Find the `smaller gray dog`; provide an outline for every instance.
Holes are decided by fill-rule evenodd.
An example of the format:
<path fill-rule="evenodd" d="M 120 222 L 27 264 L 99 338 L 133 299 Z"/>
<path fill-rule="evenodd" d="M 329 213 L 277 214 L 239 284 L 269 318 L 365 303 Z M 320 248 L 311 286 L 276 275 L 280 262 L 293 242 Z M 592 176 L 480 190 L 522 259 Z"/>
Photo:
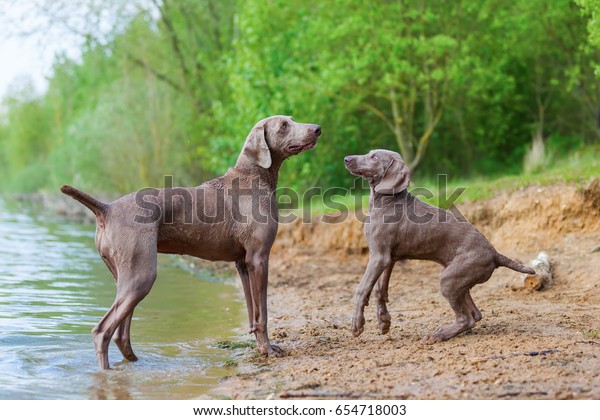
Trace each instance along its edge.
<path fill-rule="evenodd" d="M 502 266 L 524 273 L 535 274 L 534 270 L 499 254 L 486 238 L 472 224 L 448 211 L 424 203 L 407 192 L 410 175 L 409 170 L 398 153 L 386 150 L 373 150 L 366 155 L 344 157 L 345 165 L 352 174 L 365 178 L 372 186 L 369 207 L 369 222 L 365 224 L 365 233 L 371 253 L 365 274 L 356 291 L 352 330 L 354 336 L 359 336 L 364 330 L 364 307 L 368 305 L 370 294 L 376 284 L 377 314 L 380 332 L 385 335 L 390 329 L 391 317 L 387 309 L 389 279 L 396 261 L 407 259 L 429 260 L 437 262 L 444 267 L 440 280 L 441 292 L 455 312 L 456 320 L 453 324 L 439 328 L 431 335 L 425 337 L 423 342 L 430 344 L 447 340 L 474 327 L 475 323 L 482 319 L 482 315 L 470 296 L 470 289 L 476 285 L 486 282 L 497 267 Z"/>

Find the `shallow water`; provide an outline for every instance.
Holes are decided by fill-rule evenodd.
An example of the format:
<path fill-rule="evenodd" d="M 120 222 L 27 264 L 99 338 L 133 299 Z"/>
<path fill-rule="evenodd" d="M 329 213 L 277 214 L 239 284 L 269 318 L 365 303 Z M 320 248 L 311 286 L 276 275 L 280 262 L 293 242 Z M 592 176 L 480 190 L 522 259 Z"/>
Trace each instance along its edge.
<path fill-rule="evenodd" d="M 200 397 L 210 391 L 221 377 L 235 372 L 223 365 L 231 354 L 210 345 L 218 340 L 231 339 L 242 322 L 245 313 L 234 285 L 202 279 L 177 267 L 176 259 L 160 255 L 158 278 L 149 296 L 138 305 L 132 323 L 132 338 L 133 348 L 140 360 L 134 363 L 125 361 L 113 342 L 109 354 L 113 371 L 99 371 L 90 332 L 114 300 L 115 288 L 112 276 L 99 257 L 94 246 L 94 227 L 43 216 L 0 201 L 0 399 L 85 399 L 108 398 L 131 399 L 183 399 Z"/>

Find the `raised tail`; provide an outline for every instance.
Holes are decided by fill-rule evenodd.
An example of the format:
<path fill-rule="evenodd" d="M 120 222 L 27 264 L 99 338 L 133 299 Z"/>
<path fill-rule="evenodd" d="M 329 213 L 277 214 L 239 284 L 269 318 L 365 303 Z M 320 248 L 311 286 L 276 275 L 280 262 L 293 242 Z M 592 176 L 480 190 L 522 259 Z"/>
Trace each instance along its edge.
<path fill-rule="evenodd" d="M 105 213 L 108 208 L 108 204 L 104 203 L 81 191 L 71 186 L 67 185 L 63 185 L 61 188 L 61 192 L 65 194 L 70 196 L 81 203 L 93 212 L 96 216 L 98 218 L 104 219 Z"/>
<path fill-rule="evenodd" d="M 496 262 L 498 266 L 503 266 L 522 273 L 529 274 L 535 274 L 535 271 L 531 268 L 513 260 L 501 254 L 497 253 L 496 256 Z"/>

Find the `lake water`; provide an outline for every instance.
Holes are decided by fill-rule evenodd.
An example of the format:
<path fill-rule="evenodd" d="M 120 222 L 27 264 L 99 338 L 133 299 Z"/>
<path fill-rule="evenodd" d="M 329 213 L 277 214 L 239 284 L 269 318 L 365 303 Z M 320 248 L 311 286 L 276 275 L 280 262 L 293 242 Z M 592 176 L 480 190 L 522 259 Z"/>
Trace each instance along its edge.
<path fill-rule="evenodd" d="M 112 371 L 99 371 L 90 331 L 113 302 L 115 293 L 114 279 L 99 257 L 94 245 L 95 226 L 79 224 L 19 208 L 14 204 L 0 201 L 0 399 L 180 399 L 197 398 L 207 394 L 224 375 L 236 373 L 234 369 L 225 366 L 232 353 L 211 346 L 215 341 L 236 338 L 236 329 L 243 325 L 245 310 L 236 285 L 206 280 L 180 268 L 176 259 L 169 256 L 159 256 L 158 278 L 150 294 L 137 307 L 132 324 L 132 346 L 140 360 L 134 363 L 125 361 L 112 341 L 109 352 Z"/>

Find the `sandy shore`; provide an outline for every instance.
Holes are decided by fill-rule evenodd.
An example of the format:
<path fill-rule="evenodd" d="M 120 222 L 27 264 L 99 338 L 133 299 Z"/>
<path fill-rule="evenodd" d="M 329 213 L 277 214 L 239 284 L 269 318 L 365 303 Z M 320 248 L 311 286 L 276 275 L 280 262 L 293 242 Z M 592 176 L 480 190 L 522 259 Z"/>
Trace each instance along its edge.
<path fill-rule="evenodd" d="M 600 398 L 600 179 L 582 188 L 564 185 L 536 187 L 501 193 L 493 199 L 460 206 L 461 212 L 482 231 L 501 253 L 528 263 L 543 249 L 553 260 L 554 283 L 544 291 L 532 291 L 524 287 L 521 275 L 505 268 L 499 268 L 488 282 L 473 289 L 472 296 L 485 317 L 473 330 L 444 343 L 426 346 L 420 340 L 437 327 L 454 321 L 452 311 L 439 292 L 437 280 L 442 267 L 430 262 L 410 261 L 397 264 L 391 279 L 389 308 L 393 325 L 388 335 L 378 334 L 374 305 L 367 307 L 365 332 L 357 339 L 349 331 L 353 293 L 365 270 L 367 255 L 360 222 L 353 218 L 334 225 L 319 222 L 282 226 L 271 259 L 269 298 L 270 319 L 269 323 L 271 339 L 287 351 L 287 358 L 266 359 L 251 349 L 237 350 L 231 355 L 239 361 L 239 374 L 225 379 L 213 396 L 241 399 L 289 398 L 497 399 L 502 398 L 529 399 Z"/>

